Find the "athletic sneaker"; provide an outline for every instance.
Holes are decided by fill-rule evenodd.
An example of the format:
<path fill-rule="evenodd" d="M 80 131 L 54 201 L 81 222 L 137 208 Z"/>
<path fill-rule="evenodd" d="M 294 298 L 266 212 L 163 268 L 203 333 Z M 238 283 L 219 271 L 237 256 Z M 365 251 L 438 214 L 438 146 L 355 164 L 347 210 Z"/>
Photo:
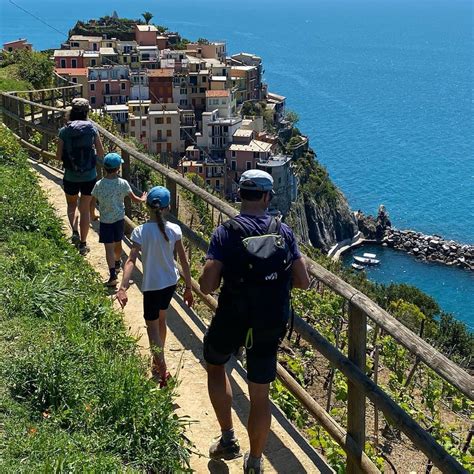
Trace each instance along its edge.
<path fill-rule="evenodd" d="M 249 467 L 248 465 L 248 461 L 250 454 L 249 452 L 246 452 L 244 456 L 243 468 L 244 474 L 260 474 L 264 473 L 263 464 L 263 459 L 260 460 L 260 463 L 258 467 Z"/>
<path fill-rule="evenodd" d="M 109 287 L 113 287 L 117 286 L 118 282 L 118 280 L 116 276 L 114 277 L 110 277 L 108 281 L 105 284 L 105 286 Z"/>
<path fill-rule="evenodd" d="M 90 247 L 85 242 L 81 242 L 78 247 L 79 253 L 83 256 L 84 256 L 90 252 Z"/>
<path fill-rule="evenodd" d="M 213 459 L 220 459 L 229 460 L 234 459 L 240 456 L 240 447 L 239 443 L 237 439 L 232 440 L 229 444 L 225 445 L 222 442 L 222 438 L 220 438 L 210 446 L 209 451 L 209 457 Z"/>

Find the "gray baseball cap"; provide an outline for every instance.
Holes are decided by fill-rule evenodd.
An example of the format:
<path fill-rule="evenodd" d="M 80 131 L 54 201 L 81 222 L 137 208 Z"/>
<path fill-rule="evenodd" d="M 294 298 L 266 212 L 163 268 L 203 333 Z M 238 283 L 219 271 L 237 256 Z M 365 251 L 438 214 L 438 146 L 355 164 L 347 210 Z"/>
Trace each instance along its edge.
<path fill-rule="evenodd" d="M 87 99 L 83 98 L 74 98 L 71 103 L 71 107 L 73 110 L 80 111 L 88 112 L 90 107 L 89 105 L 89 101 Z"/>
<path fill-rule="evenodd" d="M 241 176 L 239 183 L 239 188 L 242 189 L 260 191 L 272 191 L 273 187 L 273 180 L 272 176 L 268 173 L 262 170 L 256 169 L 252 169 L 244 172 Z"/>

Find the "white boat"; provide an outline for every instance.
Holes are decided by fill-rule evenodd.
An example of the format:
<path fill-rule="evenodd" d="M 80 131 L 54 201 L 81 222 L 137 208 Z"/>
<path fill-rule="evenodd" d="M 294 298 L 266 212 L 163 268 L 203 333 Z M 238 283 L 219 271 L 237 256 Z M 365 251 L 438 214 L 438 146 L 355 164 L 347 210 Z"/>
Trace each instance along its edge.
<path fill-rule="evenodd" d="M 367 258 L 376 259 L 376 254 L 372 253 L 363 253 L 363 257 Z"/>
<path fill-rule="evenodd" d="M 351 264 L 352 268 L 353 268 L 360 271 L 361 270 L 365 269 L 365 267 L 366 266 L 355 263 L 353 263 Z"/>
<path fill-rule="evenodd" d="M 372 258 L 361 257 L 359 256 L 354 256 L 354 259 L 357 263 L 367 265 L 376 265 L 380 263 L 380 260 Z"/>

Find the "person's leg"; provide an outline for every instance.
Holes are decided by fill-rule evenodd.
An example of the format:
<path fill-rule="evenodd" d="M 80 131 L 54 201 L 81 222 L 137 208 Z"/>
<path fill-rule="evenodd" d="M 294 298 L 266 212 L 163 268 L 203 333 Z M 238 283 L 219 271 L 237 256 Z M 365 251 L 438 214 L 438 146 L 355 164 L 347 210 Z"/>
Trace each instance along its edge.
<path fill-rule="evenodd" d="M 271 408 L 269 398 L 269 390 L 270 384 L 261 384 L 248 381 L 250 401 L 250 409 L 247 428 L 250 442 L 250 456 L 254 458 L 261 458 L 270 429 L 271 421 Z"/>
<path fill-rule="evenodd" d="M 166 310 L 164 310 L 160 309 L 158 323 L 159 321 L 159 334 L 164 348 L 166 342 L 167 330 L 167 322 L 166 320 L 167 314 Z"/>
<path fill-rule="evenodd" d="M 153 358 L 153 370 L 157 371 L 161 379 L 165 379 L 167 370 L 166 363 L 164 355 L 164 347 L 163 342 L 160 335 L 160 325 L 159 318 L 154 320 L 146 320 L 147 330 L 150 346 L 151 351 Z"/>
<path fill-rule="evenodd" d="M 95 221 L 99 219 L 99 218 L 96 211 L 96 200 L 93 196 L 90 203 L 90 217 L 91 221 Z"/>
<path fill-rule="evenodd" d="M 222 432 L 227 431 L 233 428 L 231 409 L 233 396 L 231 386 L 224 365 L 214 365 L 207 362 L 208 386 L 208 393 Z"/>
<path fill-rule="evenodd" d="M 116 270 L 120 270 L 122 251 L 122 242 L 120 239 L 120 241 L 114 243 L 114 265 L 116 269 Z"/>
<path fill-rule="evenodd" d="M 71 228 L 73 232 L 78 232 L 78 214 L 77 209 L 78 199 L 78 195 L 73 195 L 65 194 L 67 203 L 67 212 L 68 218 Z"/>
<path fill-rule="evenodd" d="M 81 195 L 79 202 L 79 212 L 80 218 L 79 222 L 80 234 L 81 243 L 86 243 L 90 224 L 90 205 L 92 196 L 88 195 Z"/>

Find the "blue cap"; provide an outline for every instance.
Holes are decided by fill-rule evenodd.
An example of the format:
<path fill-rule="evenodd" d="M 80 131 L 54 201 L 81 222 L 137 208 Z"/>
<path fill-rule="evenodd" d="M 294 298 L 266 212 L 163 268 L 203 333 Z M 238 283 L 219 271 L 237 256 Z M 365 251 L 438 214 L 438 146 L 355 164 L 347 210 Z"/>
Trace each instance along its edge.
<path fill-rule="evenodd" d="M 108 169 L 114 169 L 119 168 L 122 163 L 124 163 L 124 162 L 119 154 L 115 153 L 108 153 L 104 158 L 104 167 Z"/>
<path fill-rule="evenodd" d="M 252 169 L 244 172 L 241 176 L 239 183 L 239 188 L 242 189 L 260 191 L 272 191 L 273 187 L 273 180 L 272 176 L 268 173 L 264 171 L 257 169 Z"/>
<path fill-rule="evenodd" d="M 147 204 L 152 208 L 165 208 L 169 206 L 170 202 L 170 193 L 168 189 L 162 186 L 155 186 L 148 192 L 147 199 Z"/>

